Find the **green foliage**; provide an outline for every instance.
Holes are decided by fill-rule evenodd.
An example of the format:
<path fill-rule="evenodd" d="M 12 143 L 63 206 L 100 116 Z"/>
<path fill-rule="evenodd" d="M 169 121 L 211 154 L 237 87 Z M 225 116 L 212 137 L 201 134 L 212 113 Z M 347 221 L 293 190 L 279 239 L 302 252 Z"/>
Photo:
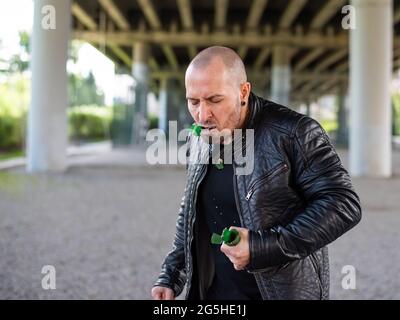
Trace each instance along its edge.
<path fill-rule="evenodd" d="M 110 128 L 112 117 L 112 107 L 101 107 L 94 105 L 89 105 L 85 106 L 79 106 L 68 108 L 68 129 L 69 137 L 74 140 L 87 140 L 108 139 L 110 134 Z"/>
<path fill-rule="evenodd" d="M 9 72 L 13 73 L 14 72 L 22 72 L 26 71 L 29 67 L 30 44 L 30 36 L 28 32 L 26 31 L 20 31 L 19 33 L 20 41 L 19 39 L 20 49 L 20 53 L 18 54 L 13 55 L 10 61 L 10 68 Z"/>
<path fill-rule="evenodd" d="M 16 75 L 9 78 L 8 82 L 0 84 L 0 149 L 14 149 L 23 147 L 25 142 L 27 110 L 29 98 L 29 84 L 28 80 L 20 76 Z"/>
<path fill-rule="evenodd" d="M 336 120 L 332 120 L 324 119 L 326 120 L 321 120 L 320 125 L 321 123 L 321 125 L 328 134 L 329 132 L 329 134 L 335 131 L 337 131 L 338 127 L 338 124 Z"/>
<path fill-rule="evenodd" d="M 153 115 L 149 115 L 149 129 L 153 129 L 158 128 L 159 124 L 158 122 L 159 120 L 158 116 Z"/>
<path fill-rule="evenodd" d="M 392 127 L 393 135 L 400 135 L 400 93 L 399 93 L 392 95 L 392 106 L 393 110 L 392 121 Z"/>
<path fill-rule="evenodd" d="M 18 118 L 7 114 L 5 115 L 0 115 L 0 149 L 12 149 L 21 148 L 23 144 L 25 135 L 25 127 L 26 129 L 25 121 L 26 117 Z"/>
<path fill-rule="evenodd" d="M 21 157 L 25 156 L 25 155 L 24 151 L 20 150 L 16 150 L 12 151 L 3 153 L 0 153 L 0 161 L 5 160 L 7 160 L 13 158 Z"/>
<path fill-rule="evenodd" d="M 69 74 L 68 77 L 69 101 L 70 106 L 87 105 L 93 105 L 91 104 L 100 105 L 104 105 L 104 94 L 98 88 L 96 84 L 95 79 L 92 73 L 89 73 L 88 77 L 85 78 L 79 75 L 75 74 Z"/>
<path fill-rule="evenodd" d="M 117 104 L 113 106 L 113 119 L 111 123 L 111 129 L 110 131 L 112 140 L 114 145 L 126 145 L 131 142 L 132 134 L 133 112 L 133 106 L 124 104 Z"/>
<path fill-rule="evenodd" d="M 9 60 L 0 59 L 6 65 L 10 65 L 3 72 L 8 74 L 6 81 L 0 84 L 0 153 L 4 155 L 4 152 L 13 152 L 19 150 L 23 150 L 25 145 L 27 122 L 27 117 L 30 95 L 30 80 L 24 77 L 23 72 L 28 69 L 29 65 L 30 51 L 30 35 L 26 32 L 20 32 L 20 48 L 19 53 L 15 55 Z M 70 138 L 82 140 L 93 140 L 109 138 L 109 131 L 112 115 L 112 109 L 107 107 L 98 107 L 104 104 L 104 95 L 97 87 L 94 76 L 91 72 L 86 78 L 76 74 L 69 75 L 69 96 L 70 106 L 80 106 L 68 108 L 68 126 Z M 70 52 L 70 57 L 76 64 L 78 57 L 78 51 L 81 44 L 73 42 Z"/>

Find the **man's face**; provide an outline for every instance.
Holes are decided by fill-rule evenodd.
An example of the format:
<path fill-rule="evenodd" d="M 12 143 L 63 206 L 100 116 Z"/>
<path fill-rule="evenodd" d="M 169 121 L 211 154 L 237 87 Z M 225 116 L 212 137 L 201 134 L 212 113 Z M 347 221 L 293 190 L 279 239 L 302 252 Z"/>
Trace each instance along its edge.
<path fill-rule="evenodd" d="M 214 137 L 218 132 L 227 129 L 230 131 L 239 127 L 241 118 L 241 100 L 240 85 L 232 79 L 229 79 L 229 75 L 225 71 L 225 67 L 222 62 L 212 62 L 204 69 L 190 67 L 187 72 L 186 77 L 186 95 L 188 104 L 188 108 L 191 115 L 196 123 L 205 127 L 205 131 L 210 130 L 209 134 Z"/>

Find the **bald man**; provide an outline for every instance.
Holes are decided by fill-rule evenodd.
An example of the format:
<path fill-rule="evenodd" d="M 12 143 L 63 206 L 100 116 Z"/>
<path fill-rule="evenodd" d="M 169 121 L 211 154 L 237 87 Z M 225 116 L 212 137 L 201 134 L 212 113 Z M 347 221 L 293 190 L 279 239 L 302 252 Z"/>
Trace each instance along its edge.
<path fill-rule="evenodd" d="M 283 106 L 257 96 L 251 92 L 251 85 L 247 80 L 245 68 L 239 56 L 229 48 L 215 46 L 201 51 L 192 61 L 186 71 L 185 80 L 188 109 L 196 124 L 201 125 L 203 129 L 200 137 L 190 135 L 188 139 L 189 154 L 196 154 L 204 143 L 208 145 L 207 162 L 187 163 L 187 182 L 176 225 L 176 233 L 172 248 L 162 264 L 161 272 L 151 291 L 153 299 L 175 299 L 183 290 L 186 283 L 186 299 L 217 300 L 221 299 L 244 300 L 306 299 L 329 299 L 329 267 L 327 245 L 356 225 L 361 219 L 360 202 L 349 177 L 327 135 L 317 121 Z M 241 166 L 236 159 L 236 148 L 231 146 L 239 129 L 244 138 L 249 130 L 255 135 L 251 147 L 245 138 L 240 140 L 242 155 L 252 153 L 253 170 L 247 174 L 237 174 L 237 169 Z M 210 244 L 211 233 L 220 233 L 224 228 L 235 229 L 239 232 L 240 240 L 236 246 Z M 213 150 L 220 150 L 219 160 L 223 165 L 215 166 Z M 227 132 L 232 136 L 230 140 L 220 133 Z M 232 156 L 233 161 L 226 161 L 226 155 Z M 221 153 L 224 148 L 231 151 Z"/>

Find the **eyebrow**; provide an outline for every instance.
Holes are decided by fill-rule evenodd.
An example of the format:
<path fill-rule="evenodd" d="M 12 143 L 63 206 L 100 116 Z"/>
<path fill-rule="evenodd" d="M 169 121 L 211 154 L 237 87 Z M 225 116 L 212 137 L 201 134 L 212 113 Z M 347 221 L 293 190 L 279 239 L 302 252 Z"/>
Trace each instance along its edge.
<path fill-rule="evenodd" d="M 210 96 L 204 99 L 209 100 L 210 100 L 214 98 L 218 98 L 223 97 L 225 96 L 221 94 L 217 94 Z M 186 97 L 186 99 L 191 100 L 199 100 L 198 98 Z"/>

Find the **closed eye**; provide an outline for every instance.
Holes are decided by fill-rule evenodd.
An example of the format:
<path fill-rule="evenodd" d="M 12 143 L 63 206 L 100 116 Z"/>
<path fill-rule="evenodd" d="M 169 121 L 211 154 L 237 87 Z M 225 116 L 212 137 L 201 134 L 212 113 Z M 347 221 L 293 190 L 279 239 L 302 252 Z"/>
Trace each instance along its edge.
<path fill-rule="evenodd" d="M 218 103 L 222 101 L 224 99 L 213 99 L 209 100 L 211 103 Z"/>
<path fill-rule="evenodd" d="M 197 105 L 199 102 L 199 100 L 192 99 L 188 99 L 188 102 L 192 105 Z"/>
<path fill-rule="evenodd" d="M 213 95 L 207 98 L 208 101 L 212 103 L 218 103 L 222 101 L 224 97 L 223 96 L 223 95 L 216 94 L 218 95 Z"/>

